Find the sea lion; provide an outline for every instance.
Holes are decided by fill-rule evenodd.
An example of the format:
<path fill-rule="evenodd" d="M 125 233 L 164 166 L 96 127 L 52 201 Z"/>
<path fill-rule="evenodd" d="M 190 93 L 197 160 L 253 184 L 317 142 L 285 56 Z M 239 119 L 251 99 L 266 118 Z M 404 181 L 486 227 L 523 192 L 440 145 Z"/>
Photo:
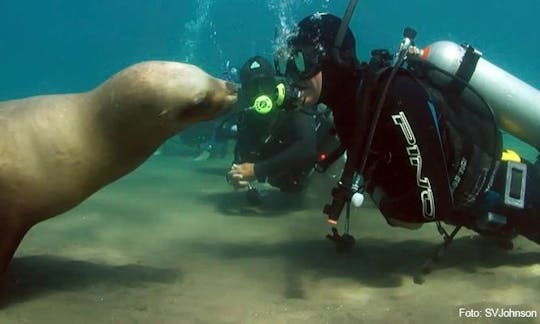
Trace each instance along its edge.
<path fill-rule="evenodd" d="M 196 122 L 211 119 L 226 111 L 236 102 L 237 93 L 235 85 L 211 76 L 196 66 L 174 62 L 150 61 L 133 65 L 119 72 L 92 91 L 81 93 L 39 96 L 10 101 L 0 102 L 0 274 L 5 271 L 17 247 L 28 230 L 37 223 L 60 214 L 76 206 L 99 189 L 132 171 L 140 165 L 167 139 Z"/>

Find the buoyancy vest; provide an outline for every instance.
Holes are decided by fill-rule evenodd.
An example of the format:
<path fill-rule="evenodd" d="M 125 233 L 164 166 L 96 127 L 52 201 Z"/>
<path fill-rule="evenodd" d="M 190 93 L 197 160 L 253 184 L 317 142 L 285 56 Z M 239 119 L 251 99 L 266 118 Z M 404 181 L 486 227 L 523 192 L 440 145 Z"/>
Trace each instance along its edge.
<path fill-rule="evenodd" d="M 376 128 L 364 174 L 365 187 L 385 217 L 410 223 L 427 222 L 438 219 L 451 223 L 459 223 L 460 210 L 466 209 L 476 201 L 477 197 L 487 191 L 491 184 L 500 152 L 500 135 L 493 121 L 486 112 L 473 110 L 457 100 L 450 94 L 444 94 L 425 80 L 419 79 L 408 69 L 400 69 L 391 82 Z M 372 103 L 376 101 L 378 93 L 388 79 L 383 72 L 370 94 Z"/>

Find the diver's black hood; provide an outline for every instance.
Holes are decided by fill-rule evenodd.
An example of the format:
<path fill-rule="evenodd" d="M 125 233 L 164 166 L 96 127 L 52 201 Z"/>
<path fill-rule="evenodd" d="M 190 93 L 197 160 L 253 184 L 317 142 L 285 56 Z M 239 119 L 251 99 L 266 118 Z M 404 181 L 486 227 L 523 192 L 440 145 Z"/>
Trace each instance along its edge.
<path fill-rule="evenodd" d="M 322 69 L 322 86 L 321 95 L 319 101 L 329 105 L 340 104 L 345 100 L 351 100 L 350 97 L 355 95 L 358 84 L 361 79 L 361 74 L 359 69 L 344 68 L 327 64 Z"/>
<path fill-rule="evenodd" d="M 357 58 L 356 51 L 356 40 L 350 28 L 346 30 L 343 41 L 336 47 L 336 37 L 342 22 L 341 18 L 327 13 L 315 13 L 303 19 L 298 24 L 297 32 L 288 38 L 288 45 L 292 50 L 310 48 L 315 54 L 309 63 L 318 66 L 322 72 L 322 88 L 319 102 L 325 103 L 333 112 L 338 133 L 343 142 L 353 135 L 349 129 L 353 128 L 355 101 L 356 94 L 361 78 L 360 68 L 361 64 Z"/>

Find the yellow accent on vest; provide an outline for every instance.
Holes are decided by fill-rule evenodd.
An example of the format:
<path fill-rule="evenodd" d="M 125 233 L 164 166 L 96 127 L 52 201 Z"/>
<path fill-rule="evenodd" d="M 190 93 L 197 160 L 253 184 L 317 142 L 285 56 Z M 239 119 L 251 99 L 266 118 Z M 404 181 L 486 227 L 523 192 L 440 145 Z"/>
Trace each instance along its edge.
<path fill-rule="evenodd" d="M 506 161 L 521 162 L 521 158 L 515 151 L 507 149 L 506 149 L 504 150 L 503 150 L 501 159 L 502 161 Z"/>

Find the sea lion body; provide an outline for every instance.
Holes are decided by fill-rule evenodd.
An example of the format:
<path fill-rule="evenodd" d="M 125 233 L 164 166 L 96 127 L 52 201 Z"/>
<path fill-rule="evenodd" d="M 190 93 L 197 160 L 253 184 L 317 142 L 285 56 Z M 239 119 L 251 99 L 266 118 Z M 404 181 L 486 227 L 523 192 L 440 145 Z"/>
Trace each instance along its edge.
<path fill-rule="evenodd" d="M 23 99 L 0 102 L 0 273 L 5 269 L 25 233 L 36 223 L 60 214 L 74 207 L 101 188 L 137 168 L 167 139 L 196 122 L 211 119 L 224 112 L 236 101 L 236 88 L 229 83 L 212 77 L 193 65 L 173 62 L 150 61 L 137 64 L 123 70 L 95 89 L 86 93 L 39 96 Z"/>

